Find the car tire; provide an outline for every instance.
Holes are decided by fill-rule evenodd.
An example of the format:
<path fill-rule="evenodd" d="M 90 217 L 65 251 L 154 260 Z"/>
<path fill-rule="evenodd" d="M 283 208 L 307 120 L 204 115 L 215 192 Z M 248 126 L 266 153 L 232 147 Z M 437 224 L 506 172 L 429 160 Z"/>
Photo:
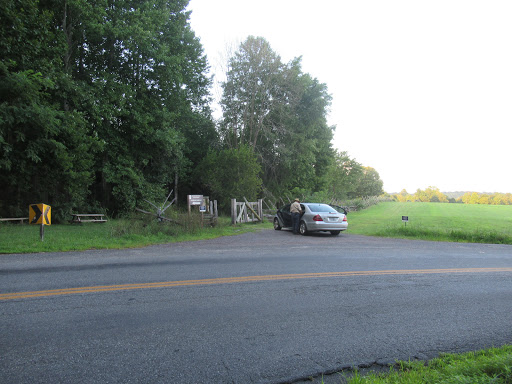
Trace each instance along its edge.
<path fill-rule="evenodd" d="M 299 230 L 300 234 L 304 236 L 308 235 L 308 232 L 306 224 L 304 221 L 301 221 L 299 226 Z"/>
<path fill-rule="evenodd" d="M 335 231 L 330 231 L 330 232 L 332 236 L 336 236 L 340 234 L 341 231 L 337 230 Z"/>
<path fill-rule="evenodd" d="M 273 221 L 274 227 L 274 229 L 277 230 L 281 230 L 281 227 L 277 218 L 274 218 L 274 223 Z"/>

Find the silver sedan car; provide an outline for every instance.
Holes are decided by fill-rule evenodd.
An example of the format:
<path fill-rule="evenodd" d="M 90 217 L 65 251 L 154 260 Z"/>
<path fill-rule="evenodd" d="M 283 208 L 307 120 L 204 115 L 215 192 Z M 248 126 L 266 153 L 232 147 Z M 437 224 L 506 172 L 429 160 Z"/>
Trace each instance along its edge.
<path fill-rule="evenodd" d="M 301 203 L 302 212 L 300 219 L 299 230 L 301 235 L 306 235 L 311 232 L 326 231 L 330 232 L 333 235 L 337 235 L 348 228 L 348 223 L 346 214 L 338 212 L 338 211 L 329 205 L 318 203 Z M 290 204 L 288 204 L 278 210 L 274 218 L 274 230 L 280 230 L 283 228 L 292 228 L 292 220 L 290 210 Z"/>

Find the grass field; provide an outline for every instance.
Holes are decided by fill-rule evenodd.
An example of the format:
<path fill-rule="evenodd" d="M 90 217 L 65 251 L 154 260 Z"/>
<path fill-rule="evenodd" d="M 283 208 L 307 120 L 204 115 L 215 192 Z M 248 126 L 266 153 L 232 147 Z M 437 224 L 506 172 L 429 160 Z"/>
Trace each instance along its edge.
<path fill-rule="evenodd" d="M 385 202 L 359 212 L 352 212 L 348 214 L 349 224 L 349 233 L 377 236 L 443 241 L 508 244 L 512 244 L 512 206 L 471 205 L 463 204 L 429 203 L 409 203 Z M 402 221 L 402 216 L 408 216 L 409 221 L 406 225 Z"/>
<path fill-rule="evenodd" d="M 442 241 L 470 242 L 504 244 L 512 244 L 512 206 L 501 206 L 431 203 L 407 203 L 385 202 L 358 212 L 348 213 L 349 226 L 348 233 L 376 236 Z M 139 219 L 110 220 L 105 224 L 92 223 L 80 225 L 63 224 L 45 227 L 45 235 L 43 243 L 39 235 L 39 226 L 0 223 L 0 253 L 16 253 L 74 251 L 90 249 L 99 249 L 141 247 L 153 244 L 204 239 L 233 235 L 261 228 L 272 228 L 270 223 L 231 226 L 229 217 L 219 218 L 219 225 L 214 228 L 202 228 L 197 221 L 187 222 L 185 228 L 159 223 L 153 220 Z M 402 221 L 402 216 L 409 216 L 409 221 L 406 226 Z"/>
<path fill-rule="evenodd" d="M 46 226 L 44 232 L 44 242 L 40 238 L 40 226 L 36 225 L 0 223 L 0 253 L 28 253 L 43 252 L 76 251 L 92 249 L 113 249 L 141 247 L 156 244 L 209 239 L 218 237 L 235 235 L 263 228 L 272 228 L 270 223 L 257 224 L 231 225 L 229 217 L 219 218 L 219 224 L 215 227 L 202 227 L 199 221 L 193 221 L 185 222 L 183 227 L 165 223 L 159 223 L 152 219 L 126 219 L 110 220 L 106 223 L 85 223 L 81 225 L 72 224 L 65 224 Z"/>

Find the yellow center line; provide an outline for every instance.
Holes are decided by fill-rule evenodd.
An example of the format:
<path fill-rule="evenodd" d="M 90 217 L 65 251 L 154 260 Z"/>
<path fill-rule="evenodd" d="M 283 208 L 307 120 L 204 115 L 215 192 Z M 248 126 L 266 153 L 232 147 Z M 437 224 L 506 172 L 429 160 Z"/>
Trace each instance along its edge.
<path fill-rule="evenodd" d="M 257 282 L 278 280 L 305 279 L 332 277 L 369 276 L 392 275 L 431 274 L 483 273 L 512 272 L 512 268 L 454 268 L 450 269 L 426 269 L 404 270 L 362 271 L 294 274 L 269 275 L 221 278 L 162 282 L 131 284 L 99 286 L 68 288 L 27 292 L 17 292 L 0 294 L 0 300 L 7 300 L 29 298 L 87 293 L 95 293 L 111 291 L 133 290 L 153 288 L 165 288 L 187 286 L 194 286 L 237 283 Z"/>

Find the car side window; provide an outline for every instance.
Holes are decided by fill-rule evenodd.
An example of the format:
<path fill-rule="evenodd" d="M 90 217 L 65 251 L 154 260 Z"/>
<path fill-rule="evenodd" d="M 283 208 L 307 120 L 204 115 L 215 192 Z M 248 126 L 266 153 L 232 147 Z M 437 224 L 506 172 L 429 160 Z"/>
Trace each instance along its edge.
<path fill-rule="evenodd" d="M 290 205 L 289 204 L 285 206 L 280 210 L 284 213 L 290 213 Z"/>

